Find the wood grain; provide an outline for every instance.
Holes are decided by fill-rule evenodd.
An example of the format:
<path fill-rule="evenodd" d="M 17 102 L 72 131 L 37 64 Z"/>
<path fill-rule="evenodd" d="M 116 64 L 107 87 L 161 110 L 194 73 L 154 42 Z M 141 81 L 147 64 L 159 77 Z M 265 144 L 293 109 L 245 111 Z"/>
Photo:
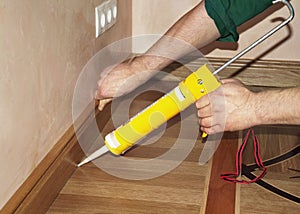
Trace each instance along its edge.
<path fill-rule="evenodd" d="M 245 84 L 249 86 L 258 86 L 265 87 L 282 88 L 300 86 L 300 61 L 290 61 L 260 60 L 240 59 L 230 65 L 218 74 L 219 78 L 235 78 L 241 80 Z M 185 68 L 179 67 L 183 65 L 174 63 L 171 67 L 168 67 L 167 71 L 178 77 L 182 79 L 186 77 L 190 73 L 198 68 L 203 62 L 203 59 L 187 59 L 186 61 Z M 229 60 L 225 58 L 219 58 L 209 57 L 204 62 L 211 64 L 215 69 L 219 67 Z M 192 68 L 193 70 L 187 69 Z"/>
<path fill-rule="evenodd" d="M 287 152 L 295 147 L 299 145 L 300 139 L 300 131 L 299 126 L 282 126 L 259 126 L 254 129 L 257 136 L 259 140 L 261 147 L 261 153 L 263 160 L 267 160 L 278 156 Z M 290 167 L 296 169 L 300 169 L 300 158 L 292 158 L 280 163 L 276 164 L 268 167 L 268 171 L 276 172 L 281 173 L 287 173 L 289 172 L 288 168 Z M 245 154 L 243 158 L 244 163 L 249 164 L 254 163 L 253 150 L 253 146 L 250 139 L 248 146 L 247 144 L 245 151 Z"/>
<path fill-rule="evenodd" d="M 182 164 L 169 173 L 161 177 L 145 181 L 130 181 L 116 178 L 100 170 L 91 163 L 77 170 L 74 163 L 78 163 L 84 156 L 74 135 L 74 130 L 72 126 L 0 212 L 5 213 L 42 213 L 46 211 L 57 195 L 57 197 L 47 213 L 150 213 L 159 213 L 163 212 L 172 213 L 215 213 L 221 210 L 216 207 L 216 200 L 223 200 L 227 201 L 224 206 L 231 212 L 234 208 L 234 184 L 220 183 L 219 176 L 220 171 L 233 170 L 224 166 L 232 166 L 234 156 L 232 152 L 236 150 L 235 137 L 224 138 L 225 143 L 221 144 L 220 155 L 215 155 L 214 164 L 209 163 L 204 166 L 199 166 L 198 158 L 203 147 L 200 139 L 190 154 Z M 300 62 L 272 61 L 254 61 L 241 59 L 231 65 L 219 75 L 223 77 L 233 76 L 250 86 L 262 91 L 270 88 L 299 86 Z M 295 213 L 296 206 L 254 185 L 243 186 L 239 188 L 241 197 L 239 199 L 241 206 L 236 209 L 243 213 L 268 213 L 264 206 L 272 207 L 274 212 L 278 210 L 287 210 L 291 213 Z M 135 148 L 127 153 L 128 158 L 148 159 L 164 153 L 172 146 L 180 128 L 179 122 L 176 118 L 167 125 L 167 131 L 164 135 L 161 142 Z M 293 144 L 299 142 L 299 134 L 293 135 L 286 131 L 280 132 L 275 131 L 274 135 L 280 136 L 285 142 L 271 146 L 269 144 L 264 146 L 265 156 L 272 155 L 287 149 Z M 268 178 L 279 185 L 286 185 L 288 190 L 292 191 L 299 188 L 298 184 L 293 181 L 289 182 L 278 172 L 284 168 L 276 168 Z M 97 116 L 99 130 L 104 134 L 114 129 L 110 120 L 110 105 L 107 111 Z M 131 116 L 158 97 L 157 93 L 141 95 L 138 101 L 131 106 Z M 165 70 L 182 79 L 192 71 L 177 63 L 173 63 Z M 83 138 L 89 138 L 92 134 L 87 125 L 94 119 L 87 114 L 82 120 L 80 127 L 80 132 Z M 218 67 L 229 59 L 220 58 L 208 58 L 213 67 Z M 199 60 L 189 60 L 190 67 L 198 68 Z M 295 167 L 299 167 L 299 159 L 294 159 L 287 163 Z M 260 133 L 263 139 L 270 139 L 270 133 L 266 134 Z M 173 78 L 167 79 L 170 83 L 175 82 Z M 253 209 L 253 204 L 257 205 L 258 209 Z M 224 156 L 225 152 L 221 150 L 230 151 Z M 284 206 L 273 206 L 278 203 Z M 285 130 L 291 130 L 287 126 Z M 289 141 L 288 145 L 283 143 Z M 223 208 L 222 213 L 226 213 Z"/>
<path fill-rule="evenodd" d="M 249 213 L 258 214 L 262 214 L 279 213 L 277 214 L 285 213 L 298 214 L 299 212 L 300 205 L 296 203 L 283 198 L 268 191 L 254 184 L 249 185 L 242 185 L 241 188 L 240 199 L 241 197 L 240 204 L 240 213 L 243 214 Z M 300 184 L 299 179 L 289 179 L 289 175 L 276 172 L 268 172 L 264 179 L 266 181 L 276 186 L 277 187 L 282 188 L 289 193 L 296 194 L 299 198 L 300 194 Z"/>
<path fill-rule="evenodd" d="M 235 214 L 235 204 L 236 188 L 235 183 L 227 183 L 220 179 L 220 174 L 226 172 L 235 172 L 235 155 L 238 148 L 238 138 L 239 136 L 237 131 L 233 133 L 226 133 L 213 157 L 211 173 L 208 192 L 206 208 L 206 214 L 214 213 L 215 214 Z"/>
<path fill-rule="evenodd" d="M 198 165 L 199 157 L 204 145 L 200 137 L 192 150 L 182 163 L 176 168 L 169 172 L 161 176 L 146 180 L 127 180 L 113 176 L 102 170 L 92 163 L 85 165 L 77 170 L 72 176 L 48 211 L 48 213 L 107 213 L 159 213 L 163 212 L 172 213 L 205 213 L 206 199 L 208 197 L 208 205 L 210 210 L 222 209 L 211 203 L 217 192 L 224 192 L 224 194 L 219 194 L 219 200 L 227 202 L 226 208 L 234 210 L 234 206 L 235 190 L 231 184 L 219 185 L 221 182 L 219 176 L 220 170 L 228 170 L 233 168 L 233 161 L 237 145 L 235 135 L 226 134 L 221 144 L 221 151 L 225 149 L 225 154 L 219 151 L 220 155 L 216 155 L 213 161 L 217 166 L 213 167 L 215 174 L 210 174 L 211 166 L 211 162 L 203 166 Z M 127 158 L 132 158 L 137 161 L 142 160 L 150 160 L 159 156 L 167 152 L 174 144 L 178 137 L 179 130 L 181 129 L 180 121 L 180 117 L 174 117 L 167 125 L 165 132 L 157 142 L 148 145 L 138 146 L 128 151 L 125 156 Z M 151 91 L 144 95 L 137 98 L 133 103 L 133 114 L 144 108 L 147 103 L 151 103 L 156 97 L 155 92 Z M 105 168 L 114 169 L 114 172 L 131 173 L 136 173 L 137 164 L 133 163 L 128 164 L 125 168 L 106 162 Z M 101 134 L 107 133 L 114 129 L 113 123 L 109 119 Z M 176 160 L 176 156 L 172 156 L 162 161 L 168 163 Z M 159 169 L 161 165 L 152 165 L 151 174 Z M 218 163 L 222 162 L 223 165 L 230 164 L 226 167 L 220 168 Z M 227 162 L 223 160 L 226 153 Z M 184 138 L 190 138 L 189 133 Z M 220 203 L 221 207 L 225 203 Z M 209 178 L 213 178 L 210 182 Z"/>
<path fill-rule="evenodd" d="M 92 163 L 90 163 L 76 170 L 48 211 L 48 213 L 148 213 L 159 213 L 163 212 L 172 213 L 198 213 L 204 209 L 205 189 L 209 175 L 209 164 L 201 167 L 198 163 L 199 156 L 203 146 L 200 138 L 186 159 L 177 167 L 171 171 L 161 176 L 146 180 L 128 180 L 112 176 L 105 172 Z M 129 158 L 137 160 L 149 160 L 163 154 L 171 148 L 177 139 L 180 128 L 180 117 L 175 117 L 173 122 L 168 125 L 164 135 L 155 143 L 142 146 L 138 146 L 126 153 L 125 158 Z M 143 109 L 147 102 L 153 102 L 156 97 L 154 92 L 149 92 L 147 96 L 140 96 L 141 102 L 138 100 L 134 101 L 133 110 L 132 114 Z M 105 167 L 124 173 L 135 173 L 136 164 L 132 163 L 124 168 L 119 167 L 107 162 Z M 103 130 L 102 134 L 112 131 L 115 127 L 110 119 Z M 176 160 L 176 156 L 171 156 L 170 158 L 161 160 L 163 164 L 168 164 Z M 162 166 L 158 165 L 152 165 L 151 174 Z"/>

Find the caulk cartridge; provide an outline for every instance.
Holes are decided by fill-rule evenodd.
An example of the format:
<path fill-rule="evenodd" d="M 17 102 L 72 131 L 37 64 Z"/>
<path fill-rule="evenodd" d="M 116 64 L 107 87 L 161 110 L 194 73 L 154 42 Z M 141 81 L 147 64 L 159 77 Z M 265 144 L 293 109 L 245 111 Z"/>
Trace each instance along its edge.
<path fill-rule="evenodd" d="M 105 141 L 106 146 L 114 155 L 120 155 L 136 143 L 145 136 L 185 109 L 203 96 L 217 89 L 221 84 L 212 73 L 206 64 L 191 74 L 184 80 L 180 82 L 178 86 L 162 97 L 133 117 L 126 123 L 107 135 L 106 134 Z"/>

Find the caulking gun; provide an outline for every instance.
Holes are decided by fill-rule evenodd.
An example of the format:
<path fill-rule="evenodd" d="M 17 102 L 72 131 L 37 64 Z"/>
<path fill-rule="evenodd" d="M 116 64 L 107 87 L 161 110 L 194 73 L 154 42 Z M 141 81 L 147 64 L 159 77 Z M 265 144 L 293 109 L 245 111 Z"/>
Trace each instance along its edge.
<path fill-rule="evenodd" d="M 99 157 L 109 151 L 116 155 L 122 154 L 144 137 L 170 119 L 205 95 L 219 88 L 221 84 L 215 76 L 217 74 L 233 62 L 251 50 L 291 21 L 294 17 L 294 11 L 292 6 L 288 0 L 274 0 L 273 4 L 280 2 L 286 5 L 289 9 L 290 15 L 287 19 L 245 49 L 212 73 L 206 64 L 191 74 L 176 87 L 168 93 L 143 110 L 132 118 L 126 123 L 107 135 L 105 138 L 105 145 L 101 148 L 93 153 L 77 165 L 79 167 Z"/>

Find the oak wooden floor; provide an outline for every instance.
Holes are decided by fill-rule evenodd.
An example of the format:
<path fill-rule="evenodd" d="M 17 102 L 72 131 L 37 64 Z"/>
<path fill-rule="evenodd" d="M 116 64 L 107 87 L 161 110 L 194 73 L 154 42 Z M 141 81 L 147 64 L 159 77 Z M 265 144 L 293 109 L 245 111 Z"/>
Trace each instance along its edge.
<path fill-rule="evenodd" d="M 199 137 L 194 147 L 187 157 L 178 167 L 164 175 L 152 179 L 144 180 L 126 180 L 109 174 L 98 167 L 94 163 L 90 163 L 76 170 L 49 209 L 48 214 L 68 213 L 72 214 L 89 213 L 205 213 L 205 208 L 207 201 L 213 204 L 213 199 L 207 199 L 209 181 L 217 178 L 211 178 L 212 161 L 202 167 L 198 164 L 200 153 L 205 145 Z M 206 212 L 207 213 L 234 213 L 226 209 L 229 207 L 235 207 L 235 213 L 239 213 L 247 214 L 254 213 L 299 213 L 300 208 L 299 204 L 284 199 L 254 184 L 248 185 L 237 185 L 236 192 L 236 196 L 226 202 L 227 206 L 217 212 Z M 166 130 L 162 137 L 155 143 L 147 145 L 139 146 L 127 152 L 124 157 L 139 160 L 149 160 L 167 152 L 174 144 L 177 139 L 180 128 L 180 118 L 176 117 L 169 122 Z M 300 179 L 289 179 L 289 174 L 276 170 L 270 170 L 265 179 L 277 186 L 285 188 L 285 190 L 299 196 L 300 190 Z M 134 102 L 130 111 L 130 115 L 134 115 L 138 111 L 152 102 L 146 99 L 150 97 L 153 101 L 162 94 L 148 94 L 147 96 L 141 95 L 139 100 Z M 216 195 L 226 195 L 226 187 L 234 185 L 224 182 L 221 186 L 217 186 L 213 189 Z M 221 157 L 225 160 L 230 159 L 231 163 L 227 171 L 231 171 L 234 166 L 234 155 L 225 155 Z M 113 130 L 113 125 L 111 119 L 105 126 L 102 131 L 103 135 Z M 113 166 L 116 171 L 119 171 L 131 173 L 130 168 L 120 168 Z M 291 161 L 293 167 L 298 167 L 299 155 Z M 293 144 L 299 142 L 299 135 L 294 135 Z M 172 157 L 163 161 L 167 163 L 173 162 Z M 160 167 L 158 166 L 153 166 L 153 172 Z M 108 169 L 111 163 L 107 162 Z M 263 143 L 262 147 L 267 147 Z M 97 123 L 101 123 L 100 119 Z M 249 152 L 250 156 L 253 152 Z M 265 155 L 263 157 L 270 158 Z"/>
<path fill-rule="evenodd" d="M 183 213 L 189 211 L 189 213 L 199 213 L 204 202 L 205 188 L 208 177 L 208 166 L 202 167 L 198 165 L 198 155 L 196 150 L 192 155 L 183 163 L 177 168 L 169 173 L 158 178 L 144 181 L 133 181 L 117 178 L 102 171 L 93 164 L 89 164 L 77 170 L 61 192 L 49 210 L 49 213 L 150 213 L 148 212 L 159 213 L 163 212 Z"/>
<path fill-rule="evenodd" d="M 245 214 L 283 214 L 287 213 L 292 214 L 298 214 L 300 210 L 300 204 L 295 203 L 281 197 L 272 193 L 261 187 L 255 184 L 249 185 L 242 185 L 240 189 L 240 213 Z M 264 180 L 271 184 L 284 190 L 295 195 L 300 196 L 300 179 L 289 179 L 289 176 L 294 173 L 287 174 L 268 172 Z"/>
<path fill-rule="evenodd" d="M 101 171 L 96 167 L 91 164 L 85 166 L 81 169 L 77 170 L 50 208 L 48 213 L 200 213 L 203 204 L 205 187 L 205 182 L 207 178 L 207 167 L 199 167 L 196 162 L 188 161 L 170 173 L 161 177 L 145 181 L 131 181 L 116 178 Z"/>
<path fill-rule="evenodd" d="M 207 193 L 206 194 L 210 173 L 210 163 L 203 166 L 198 165 L 199 157 L 204 144 L 201 139 L 199 139 L 188 156 L 178 167 L 166 174 L 159 177 L 147 180 L 129 180 L 118 178 L 103 171 L 92 163 L 83 166 L 77 169 L 60 193 L 50 208 L 48 213 L 131 213 L 198 213 L 203 212 Z M 154 158 L 166 152 L 175 142 L 180 129 L 180 118 L 176 117 L 169 122 L 166 131 L 160 140 L 156 143 L 135 148 L 126 153 L 126 157 L 143 160 Z M 143 100 L 136 104 L 131 109 L 131 114 L 134 114 L 144 106 L 152 102 Z M 103 130 L 103 134 L 113 130 L 113 126 L 110 120 Z M 168 162 L 173 161 L 172 158 L 164 161 Z M 118 169 L 124 171 L 125 169 Z"/>

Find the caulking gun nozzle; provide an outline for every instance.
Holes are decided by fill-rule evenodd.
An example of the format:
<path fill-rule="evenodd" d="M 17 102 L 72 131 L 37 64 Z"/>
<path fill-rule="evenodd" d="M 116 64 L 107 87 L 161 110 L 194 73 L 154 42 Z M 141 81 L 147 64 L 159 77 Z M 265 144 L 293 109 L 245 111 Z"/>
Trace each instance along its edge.
<path fill-rule="evenodd" d="M 79 167 L 80 167 L 85 164 L 91 161 L 88 156 L 87 158 L 86 158 L 81 162 L 76 166 Z"/>
<path fill-rule="evenodd" d="M 103 146 L 99 149 L 97 150 L 86 158 L 81 162 L 76 166 L 79 167 L 97 158 L 101 156 L 109 151 L 107 147 L 105 145 Z"/>

